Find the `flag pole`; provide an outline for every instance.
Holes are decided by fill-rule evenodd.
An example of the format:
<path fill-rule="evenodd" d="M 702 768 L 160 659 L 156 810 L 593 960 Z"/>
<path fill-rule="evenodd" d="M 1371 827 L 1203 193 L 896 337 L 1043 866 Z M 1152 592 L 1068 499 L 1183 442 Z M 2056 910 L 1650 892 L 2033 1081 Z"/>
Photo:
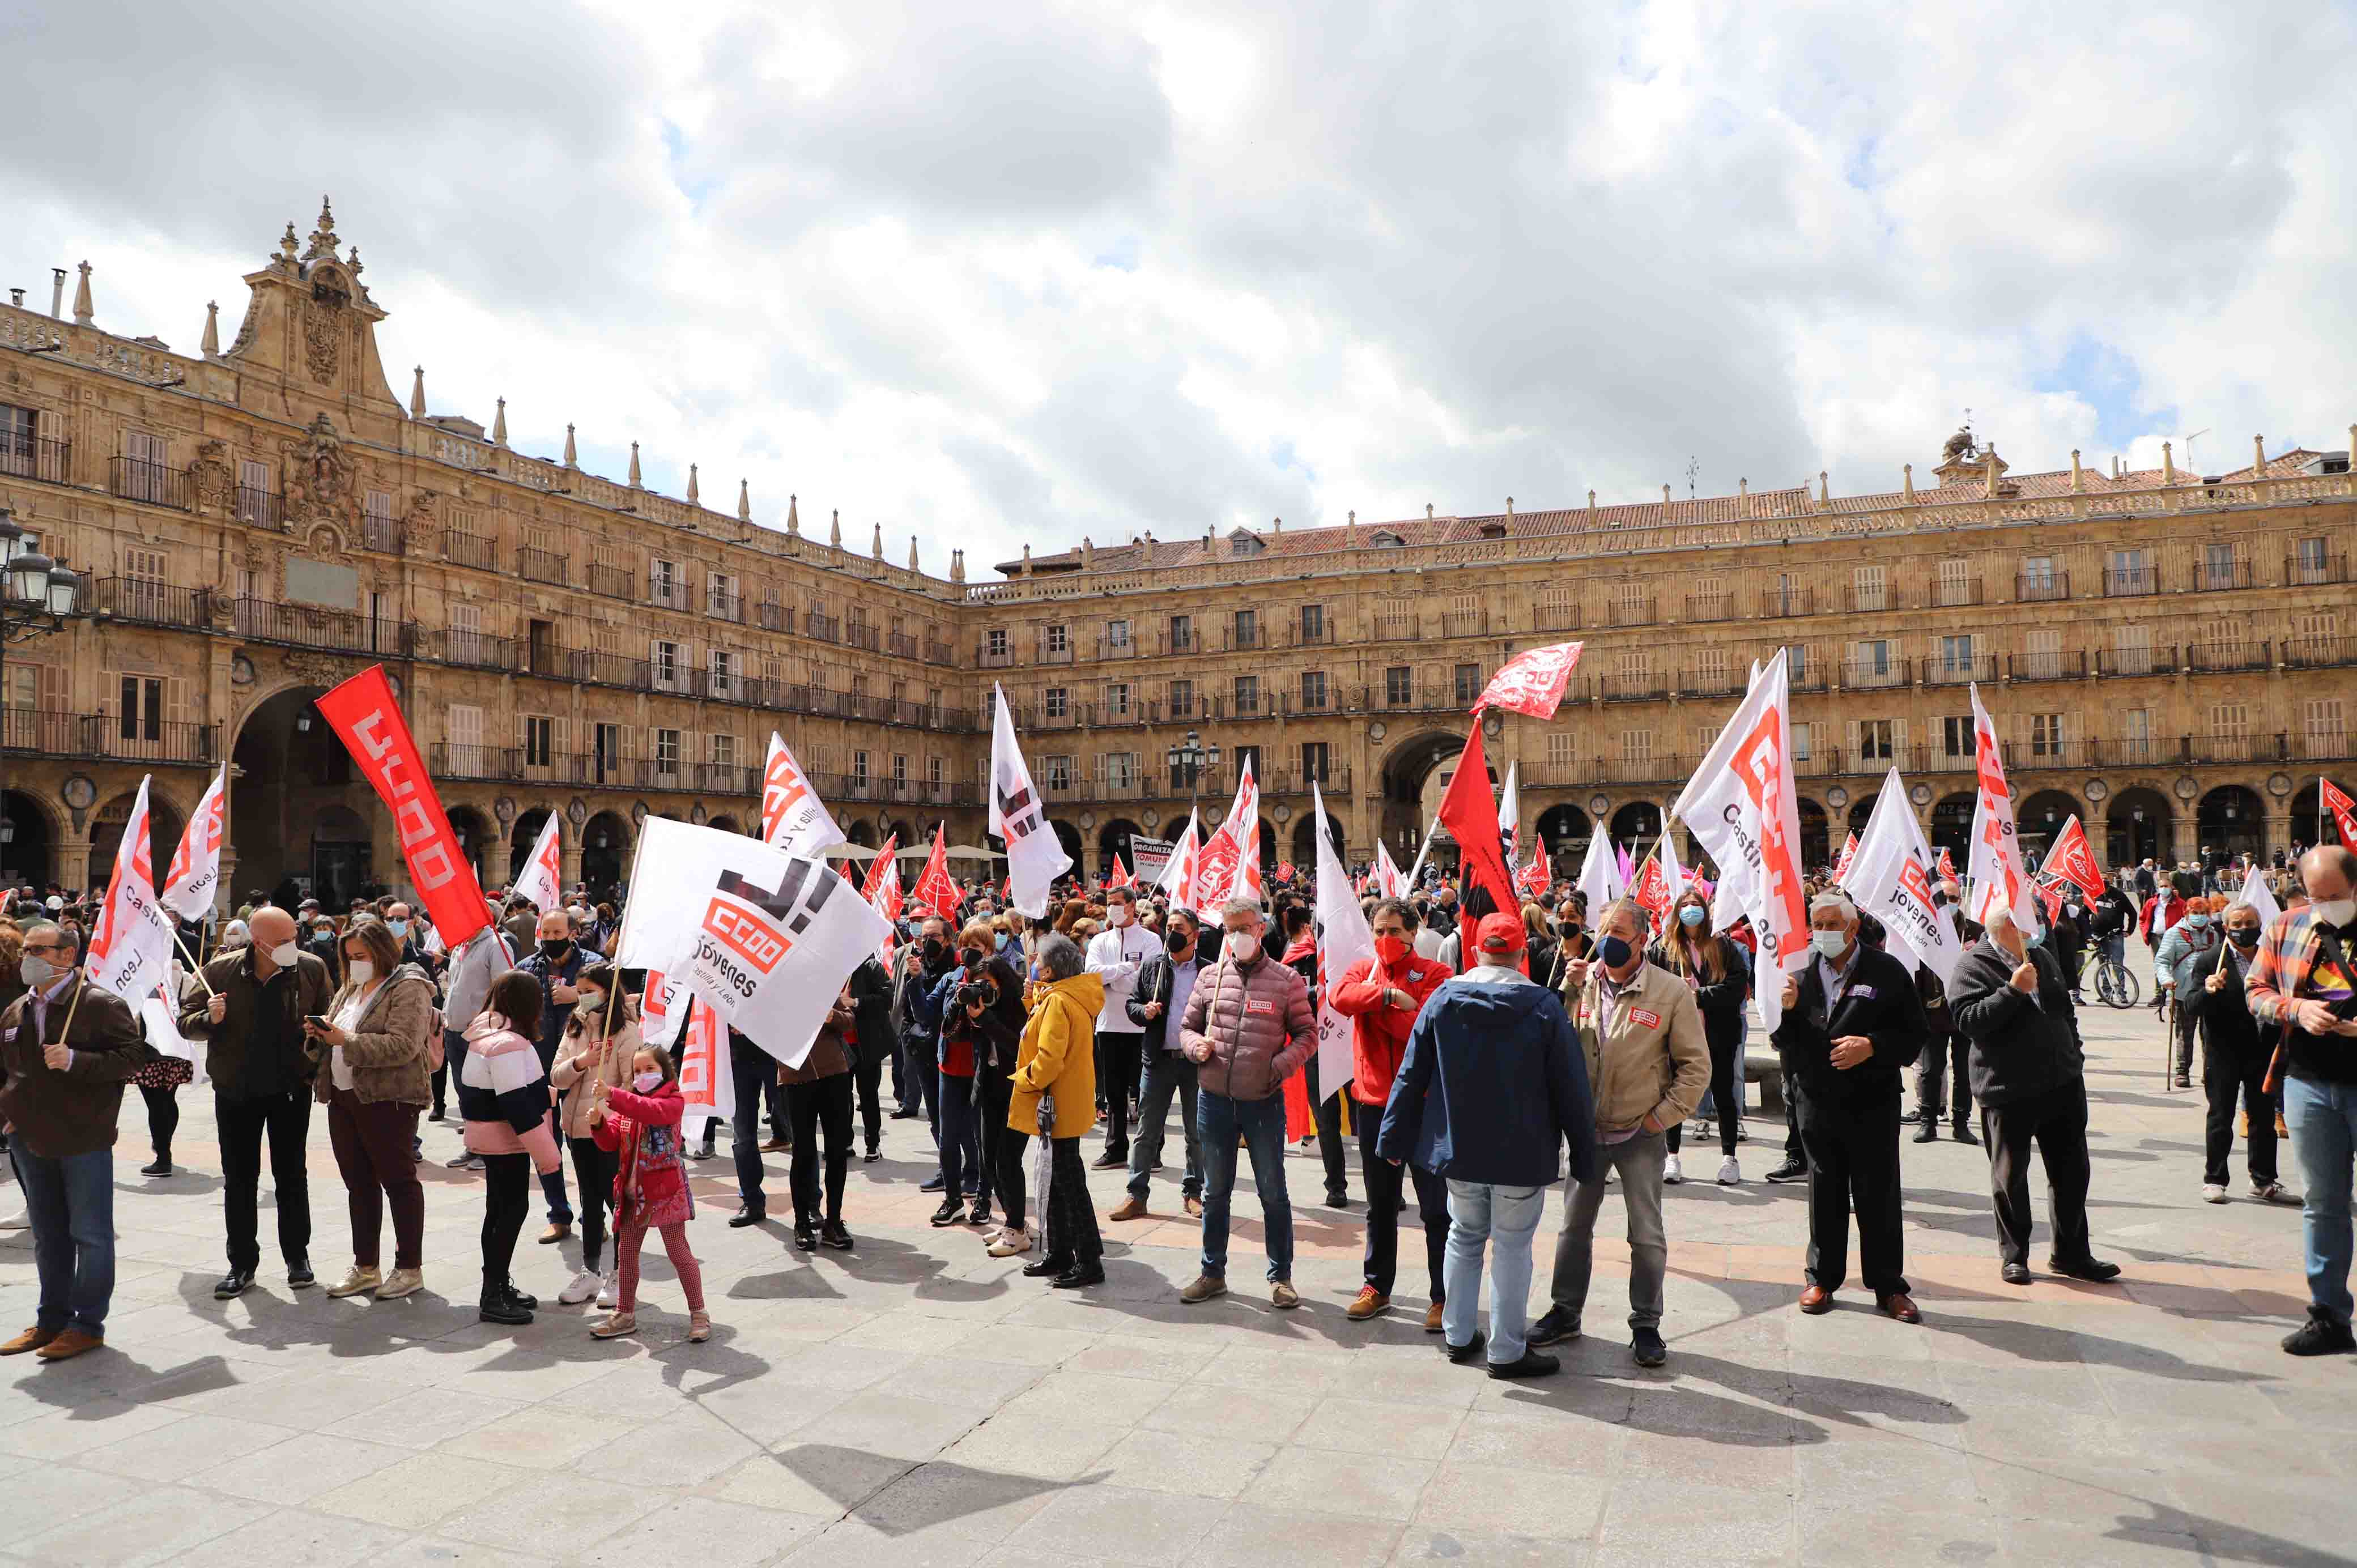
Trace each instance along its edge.
<path fill-rule="evenodd" d="M 204 973 L 202 964 L 189 950 L 175 926 L 172 930 L 173 939 L 182 956 L 188 960 L 193 972 L 199 980 L 209 999 L 217 994 Z"/>

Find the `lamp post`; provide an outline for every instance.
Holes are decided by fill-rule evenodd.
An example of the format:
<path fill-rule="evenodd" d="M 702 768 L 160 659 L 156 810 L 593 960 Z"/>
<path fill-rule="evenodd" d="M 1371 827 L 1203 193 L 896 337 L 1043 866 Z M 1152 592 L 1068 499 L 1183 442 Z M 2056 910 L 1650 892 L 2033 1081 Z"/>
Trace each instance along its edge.
<path fill-rule="evenodd" d="M 1190 795 L 1190 813 L 1199 812 L 1200 771 L 1207 767 L 1216 767 L 1221 759 L 1221 752 L 1216 744 L 1206 747 L 1200 744 L 1198 732 L 1190 728 L 1183 745 L 1171 746 L 1167 753 L 1168 765 L 1173 771 L 1183 769 Z"/>
<path fill-rule="evenodd" d="M 0 848 L 13 844 L 16 826 L 5 811 L 7 736 L 5 716 L 5 644 L 60 630 L 74 609 L 81 576 L 29 545 L 8 508 L 0 505 Z"/>

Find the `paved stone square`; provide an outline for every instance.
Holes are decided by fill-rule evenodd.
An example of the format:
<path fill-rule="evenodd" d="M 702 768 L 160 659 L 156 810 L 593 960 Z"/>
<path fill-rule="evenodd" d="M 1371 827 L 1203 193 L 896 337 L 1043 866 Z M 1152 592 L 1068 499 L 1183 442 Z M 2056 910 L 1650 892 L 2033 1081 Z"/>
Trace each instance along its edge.
<path fill-rule="evenodd" d="M 1950 1143 L 1904 1146 L 1910 1274 L 1926 1323 L 1911 1329 L 1880 1318 L 1854 1283 L 1829 1316 L 1799 1316 L 1803 1190 L 1763 1185 L 1781 1129 L 1754 1117 L 1741 1188 L 1712 1186 L 1717 1147 L 1687 1144 L 1693 1180 L 1669 1193 L 1668 1367 L 1640 1371 L 1625 1346 L 1619 1200 L 1607 1202 L 1588 1329 L 1555 1379 L 1509 1385 L 1446 1363 L 1419 1326 L 1425 1283 L 1412 1211 L 1394 1316 L 1364 1326 L 1341 1316 L 1358 1281 L 1359 1213 L 1323 1209 L 1314 1154 L 1292 1157 L 1303 1309 L 1275 1312 L 1261 1289 L 1257 1201 L 1240 1190 L 1229 1298 L 1189 1309 L 1174 1294 L 1197 1270 L 1196 1229 L 1178 1218 L 1110 1227 L 1106 1285 L 1059 1294 L 985 1256 L 975 1232 L 930 1228 L 929 1143 L 920 1122 L 887 1122 L 886 1160 L 851 1167 L 852 1252 L 797 1253 L 785 1223 L 734 1231 L 727 1158 L 700 1166 L 695 1240 L 717 1328 L 694 1346 L 667 1264 L 651 1256 L 640 1339 L 593 1343 L 585 1309 L 554 1306 L 576 1249 L 521 1246 L 519 1283 L 552 1304 L 521 1332 L 476 1322 L 478 1177 L 429 1171 L 426 1294 L 387 1304 L 289 1291 L 273 1256 L 266 1179 L 263 1281 L 235 1303 L 210 1299 L 224 1262 L 208 1090 L 183 1090 L 183 1176 L 145 1181 L 144 1108 L 131 1097 L 118 1150 L 121 1275 L 107 1348 L 69 1363 L 0 1365 L 0 1478 L 11 1498 L 0 1560 L 53 1563 L 712 1564 L 1154 1563 L 2328 1563 L 2357 1559 L 2357 1507 L 2345 1455 L 2357 1429 L 2357 1364 L 2287 1359 L 2276 1345 L 2303 1308 L 2297 1208 L 2200 1203 L 2201 1094 L 2165 1090 L 2153 1015 L 2092 1009 L 2095 1245 L 2127 1269 L 2119 1286 L 1998 1282 L 1983 1151 Z M 317 1121 L 310 1158 L 317 1268 L 331 1282 L 348 1260 L 342 1187 Z M 0 1244 L 0 1326 L 30 1322 L 35 1287 L 27 1232 Z M 1176 1133 L 1154 1209 L 1178 1210 Z M 786 1213 L 783 1156 L 770 1157 L 772 1214 Z M 426 1128 L 429 1159 L 456 1153 L 452 1128 Z M 1120 1197 L 1109 1171 L 1092 1175 L 1101 1213 Z M 1542 1294 L 1557 1202 L 1540 1237 Z"/>

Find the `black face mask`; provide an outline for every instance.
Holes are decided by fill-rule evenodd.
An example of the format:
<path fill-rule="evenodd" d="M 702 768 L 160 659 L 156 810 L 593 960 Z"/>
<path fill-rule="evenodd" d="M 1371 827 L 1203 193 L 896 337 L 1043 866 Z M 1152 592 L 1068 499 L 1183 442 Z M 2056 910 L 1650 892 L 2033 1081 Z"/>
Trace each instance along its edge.
<path fill-rule="evenodd" d="M 929 963 L 938 963 L 942 958 L 946 950 L 945 944 L 941 939 L 929 937 L 922 940 L 920 950 L 925 961 Z"/>
<path fill-rule="evenodd" d="M 1628 963 L 1634 950 L 1629 942 L 1617 935 L 1607 935 L 1597 946 L 1597 955 L 1608 970 L 1618 969 Z"/>
<path fill-rule="evenodd" d="M 561 959 L 572 945 L 568 940 L 543 940 L 538 942 L 538 950 L 542 955 L 553 961 Z"/>
<path fill-rule="evenodd" d="M 2226 936 L 2237 947 L 2245 949 L 2255 948 L 2262 933 L 2258 928 L 2236 928 L 2228 929 Z"/>
<path fill-rule="evenodd" d="M 961 949 L 958 956 L 962 965 L 970 970 L 980 967 L 985 956 L 981 950 L 974 948 Z"/>

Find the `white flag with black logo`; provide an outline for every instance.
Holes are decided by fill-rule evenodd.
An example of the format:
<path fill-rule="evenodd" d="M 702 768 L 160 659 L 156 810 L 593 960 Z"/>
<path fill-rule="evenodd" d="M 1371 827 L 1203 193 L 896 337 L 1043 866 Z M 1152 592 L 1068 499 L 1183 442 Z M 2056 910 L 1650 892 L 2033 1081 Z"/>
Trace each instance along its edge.
<path fill-rule="evenodd" d="M 987 832 L 1003 839 L 1009 867 L 1010 897 L 1016 908 L 1033 919 L 1045 918 L 1050 887 L 1072 865 L 1048 820 L 1018 745 L 1004 688 L 994 683 L 994 735 L 988 804 Z"/>
<path fill-rule="evenodd" d="M 1888 934 L 1947 983 L 1964 948 L 1951 911 L 1934 905 L 1931 882 L 1934 861 L 1909 800 L 1897 768 L 1889 768 L 1843 884 L 1861 911 L 1880 919 Z"/>

